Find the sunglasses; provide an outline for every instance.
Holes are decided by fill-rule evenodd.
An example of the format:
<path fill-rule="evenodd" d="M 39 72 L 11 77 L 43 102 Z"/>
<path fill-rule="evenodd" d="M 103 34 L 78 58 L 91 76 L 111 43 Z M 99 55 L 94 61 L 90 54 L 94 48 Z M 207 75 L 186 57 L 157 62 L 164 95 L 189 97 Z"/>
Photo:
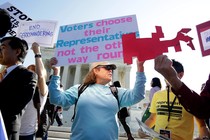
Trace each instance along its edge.
<path fill-rule="evenodd" d="M 99 65 L 95 68 L 103 68 L 107 70 L 115 70 L 116 68 L 116 66 L 110 65 Z"/>

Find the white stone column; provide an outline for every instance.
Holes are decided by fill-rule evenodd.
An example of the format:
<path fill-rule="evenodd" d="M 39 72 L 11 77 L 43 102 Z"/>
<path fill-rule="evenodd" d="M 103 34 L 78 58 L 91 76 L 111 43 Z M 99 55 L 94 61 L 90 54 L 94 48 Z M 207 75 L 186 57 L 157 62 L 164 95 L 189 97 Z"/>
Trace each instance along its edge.
<path fill-rule="evenodd" d="M 74 85 L 77 84 L 81 83 L 80 82 L 81 74 L 81 64 L 76 65 L 76 68 L 74 80 Z"/>
<path fill-rule="evenodd" d="M 126 66 L 125 71 L 125 88 L 131 89 L 130 88 L 130 74 L 131 66 Z"/>
<path fill-rule="evenodd" d="M 66 87 L 68 84 L 68 79 L 67 79 L 69 76 L 69 71 L 68 73 L 69 69 L 69 66 L 64 66 L 63 72 L 62 75 L 62 79 L 61 83 L 63 84 L 63 88 L 66 89 Z"/>
<path fill-rule="evenodd" d="M 112 75 L 113 80 L 112 78 L 113 82 L 115 81 L 118 81 L 119 80 L 118 75 L 119 77 L 118 73 L 119 74 L 118 70 L 119 72 L 119 67 L 113 71 L 113 77 Z"/>

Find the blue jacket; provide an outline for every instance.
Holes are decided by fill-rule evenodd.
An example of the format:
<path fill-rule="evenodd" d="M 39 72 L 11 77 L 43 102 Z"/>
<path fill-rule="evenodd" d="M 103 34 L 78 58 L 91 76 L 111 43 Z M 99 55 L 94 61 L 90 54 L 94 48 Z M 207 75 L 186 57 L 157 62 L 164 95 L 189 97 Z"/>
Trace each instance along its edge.
<path fill-rule="evenodd" d="M 111 92 L 108 86 L 98 84 L 94 84 L 89 86 L 85 90 L 80 96 L 78 102 L 77 101 L 76 113 L 72 127 L 72 131 L 71 140 L 118 140 L 118 127 L 116 117 L 117 112 L 119 111 L 118 104 L 116 99 Z M 59 88 L 60 82 L 60 76 L 52 76 L 49 86 L 50 102 L 57 105 L 61 106 L 64 108 L 68 108 L 72 105 L 74 105 L 77 99 L 78 95 L 78 85 L 73 86 L 66 90 L 62 92 Z M 126 89 L 122 88 L 118 88 L 118 96 L 120 103 L 121 107 L 133 105 L 144 99 L 146 78 L 143 72 L 136 72 L 136 81 L 133 89 L 131 90 Z"/>

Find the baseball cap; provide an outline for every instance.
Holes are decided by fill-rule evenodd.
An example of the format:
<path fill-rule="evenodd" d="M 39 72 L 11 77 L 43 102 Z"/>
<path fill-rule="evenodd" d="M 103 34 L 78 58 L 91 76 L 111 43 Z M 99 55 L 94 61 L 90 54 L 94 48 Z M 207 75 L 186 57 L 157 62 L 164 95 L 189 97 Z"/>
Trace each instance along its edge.
<path fill-rule="evenodd" d="M 112 64 L 106 61 L 102 62 L 95 62 L 91 64 L 90 69 L 91 70 L 94 68 L 101 66 L 110 66 L 112 70 L 115 70 L 117 68 L 115 64 Z"/>

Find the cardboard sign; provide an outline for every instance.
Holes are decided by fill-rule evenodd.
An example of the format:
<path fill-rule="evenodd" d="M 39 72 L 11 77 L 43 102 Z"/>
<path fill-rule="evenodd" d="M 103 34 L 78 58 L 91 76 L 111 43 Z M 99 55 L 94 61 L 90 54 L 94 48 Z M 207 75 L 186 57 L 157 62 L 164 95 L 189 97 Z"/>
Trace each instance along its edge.
<path fill-rule="evenodd" d="M 14 36 L 15 34 L 16 36 L 16 30 L 18 26 L 21 21 L 31 21 L 32 19 L 28 16 L 25 14 L 20 10 L 8 2 L 6 3 L 5 3 L 2 5 L 0 5 L 0 8 L 4 9 L 9 13 L 11 18 L 12 26 L 11 30 L 8 31 L 9 34 Z"/>
<path fill-rule="evenodd" d="M 195 50 L 194 46 L 192 42 L 192 40 L 194 39 L 187 35 L 184 35 L 187 33 L 192 29 L 188 28 L 184 28 L 179 31 L 174 39 L 168 40 L 161 40 L 159 39 L 164 38 L 164 34 L 162 31 L 162 27 L 160 26 L 156 26 L 156 32 L 152 33 L 152 37 L 150 38 L 136 38 L 135 34 L 131 33 L 132 34 L 124 34 L 122 37 L 123 49 L 124 63 L 131 64 L 132 64 L 132 59 L 133 57 L 137 57 L 139 61 L 143 61 L 155 58 L 156 57 L 159 55 L 163 54 L 164 52 L 168 52 L 168 47 L 174 46 L 176 52 L 181 51 L 181 48 L 180 41 L 182 41 L 186 42 L 189 47 L 193 50 Z"/>
<path fill-rule="evenodd" d="M 47 47 L 53 47 L 54 40 L 56 27 L 57 27 L 57 21 L 50 21 L 46 20 L 48 21 L 29 21 L 21 22 L 17 30 L 17 37 L 18 37 L 27 41 L 28 44 L 33 44 L 31 43 L 35 42 L 39 43 L 40 46 Z"/>
<path fill-rule="evenodd" d="M 58 60 L 58 66 L 71 65 L 101 61 L 105 61 L 121 59 L 123 58 L 122 41 L 122 34 L 135 33 L 137 37 L 139 35 L 136 17 L 135 15 L 130 15 L 128 16 L 119 17 L 113 18 L 105 19 L 94 21 L 75 24 L 60 26 L 58 38 L 56 45 L 55 56 Z"/>
<path fill-rule="evenodd" d="M 210 55 L 210 21 L 208 21 L 203 23 L 202 23 L 196 26 L 198 37 L 200 45 L 202 56 L 205 56 Z"/>
<path fill-rule="evenodd" d="M 148 136 L 153 137 L 151 138 L 156 138 L 160 140 L 169 140 L 171 139 L 167 137 L 158 133 L 152 129 L 150 128 L 141 121 L 139 121 L 141 120 L 136 117 L 137 123 L 138 121 L 139 128 L 141 131 L 143 133 Z"/>

